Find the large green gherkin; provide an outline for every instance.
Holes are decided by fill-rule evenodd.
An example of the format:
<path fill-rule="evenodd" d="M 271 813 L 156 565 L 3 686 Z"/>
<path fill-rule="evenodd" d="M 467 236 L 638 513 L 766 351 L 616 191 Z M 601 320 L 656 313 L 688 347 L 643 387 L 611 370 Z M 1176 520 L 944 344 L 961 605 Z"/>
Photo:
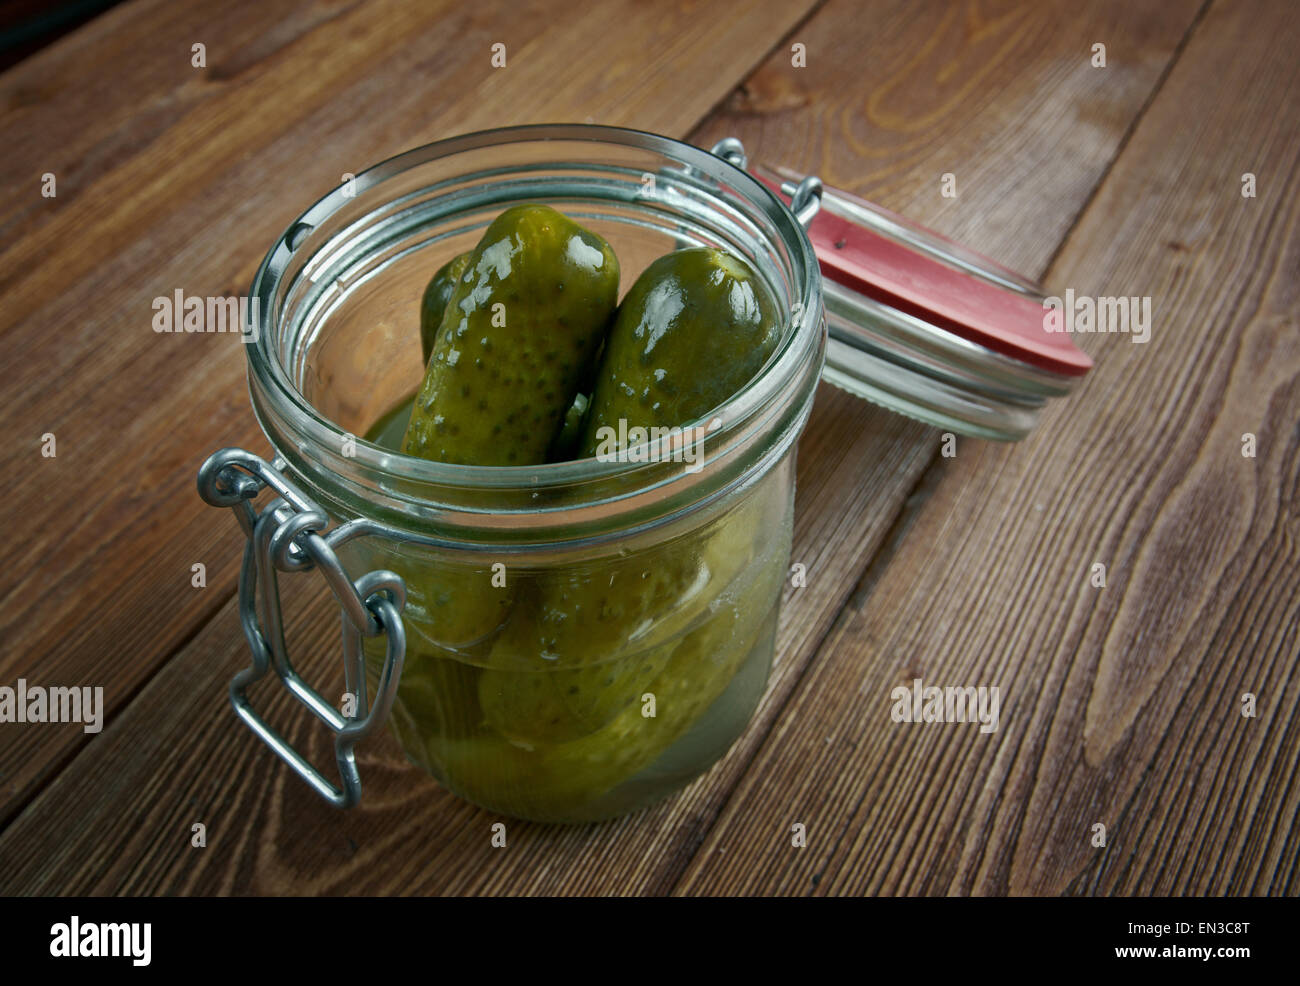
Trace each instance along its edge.
<path fill-rule="evenodd" d="M 776 348 L 783 328 L 772 294 L 760 277 L 742 260 L 714 248 L 690 248 L 666 255 L 651 263 L 628 292 L 609 335 L 589 413 L 582 448 L 585 457 L 610 451 L 623 420 L 627 428 L 680 427 L 699 420 L 740 391 L 759 371 Z"/>
<path fill-rule="evenodd" d="M 607 242 L 545 205 L 522 205 L 506 210 L 490 224 L 472 254 L 443 315 L 403 443 L 404 453 L 443 462 L 482 465 L 525 465 L 543 463 L 583 378 L 588 374 L 617 301 L 620 268 Z"/>
<path fill-rule="evenodd" d="M 434 276 L 422 300 L 422 329 L 428 326 L 439 297 L 451 289 L 435 332 L 423 380 L 410 411 L 400 449 L 407 454 L 441 462 L 478 465 L 529 465 L 542 463 L 561 429 L 580 382 L 588 376 L 617 303 L 620 268 L 607 242 L 546 205 L 523 205 L 506 210 L 489 224 L 474 250 L 451 261 Z M 514 587 L 495 578 L 490 559 L 464 559 L 454 564 L 415 544 L 397 546 L 394 561 L 407 579 L 412 648 L 464 656 L 485 645 L 506 619 Z M 371 432 L 386 438 L 404 412 L 397 409 Z M 413 682 L 429 663 L 412 659 L 404 678 Z"/>

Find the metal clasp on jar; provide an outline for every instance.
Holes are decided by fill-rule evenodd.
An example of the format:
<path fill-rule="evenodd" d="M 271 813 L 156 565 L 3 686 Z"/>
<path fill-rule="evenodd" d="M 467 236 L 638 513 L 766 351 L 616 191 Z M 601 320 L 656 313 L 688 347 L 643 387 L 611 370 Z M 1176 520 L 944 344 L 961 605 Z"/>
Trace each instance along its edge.
<path fill-rule="evenodd" d="M 324 535 L 329 517 L 282 474 L 283 461 L 273 465 L 254 454 L 235 447 L 215 451 L 200 468 L 197 483 L 200 496 L 211 506 L 233 508 L 247 539 L 239 581 L 239 616 L 252 653 L 252 664 L 233 678 L 228 693 L 237 715 L 327 801 L 343 809 L 357 804 L 362 790 L 353 747 L 386 720 L 393 703 L 405 656 L 405 630 L 400 613 L 405 604 L 405 586 L 401 577 L 388 570 L 374 570 L 352 581 L 338 560 L 337 549 L 366 530 L 363 525 L 343 525 Z M 321 571 L 340 605 L 346 688 L 356 702 L 352 715 L 341 714 L 300 678 L 289 659 L 283 633 L 277 573 L 313 570 Z M 342 786 L 331 783 L 253 710 L 246 689 L 272 669 L 293 696 L 335 733 L 335 753 Z M 374 703 L 368 707 L 362 637 L 387 636 L 385 659 L 378 678 Z M 267 486 L 279 494 L 259 514 L 250 502 Z"/>

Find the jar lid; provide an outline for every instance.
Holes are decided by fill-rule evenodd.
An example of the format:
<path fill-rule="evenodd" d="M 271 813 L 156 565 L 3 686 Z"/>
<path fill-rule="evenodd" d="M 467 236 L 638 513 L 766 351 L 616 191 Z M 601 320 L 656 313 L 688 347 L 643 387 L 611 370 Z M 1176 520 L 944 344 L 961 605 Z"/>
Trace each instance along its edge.
<path fill-rule="evenodd" d="M 1065 395 L 1093 365 L 1068 334 L 1049 332 L 1044 323 L 1044 293 L 1038 284 L 937 233 L 843 191 L 822 186 L 819 208 L 806 227 L 822 269 L 829 338 L 824 378 L 851 393 L 933 425 L 964 434 L 999 440 L 1020 440 L 1032 430 L 1048 398 Z M 790 196 L 805 177 L 787 170 L 756 168 L 752 172 L 767 185 Z"/>

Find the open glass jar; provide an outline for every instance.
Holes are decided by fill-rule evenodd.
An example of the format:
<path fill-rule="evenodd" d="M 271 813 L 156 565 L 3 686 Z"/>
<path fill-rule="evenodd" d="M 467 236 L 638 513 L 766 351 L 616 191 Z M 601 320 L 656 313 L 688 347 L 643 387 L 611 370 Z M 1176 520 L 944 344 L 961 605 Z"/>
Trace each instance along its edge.
<path fill-rule="evenodd" d="M 250 539 L 240 588 L 241 616 L 255 659 L 230 688 L 239 715 L 326 798 L 346 807 L 361 794 L 352 745 L 387 716 L 409 758 L 470 801 L 510 815 L 548 821 L 585 822 L 632 811 L 679 788 L 722 756 L 747 725 L 766 684 L 790 550 L 796 440 L 807 418 L 824 360 L 826 336 L 817 259 L 796 214 L 760 182 L 711 153 L 653 134 L 591 126 L 545 126 L 471 134 L 408 152 L 367 171 L 311 207 L 270 250 L 254 281 L 248 381 L 256 415 L 277 456 L 272 465 L 237 449 L 215 453 L 200 471 L 199 490 L 214 505 L 235 507 Z M 658 442 L 617 462 L 582 461 L 519 467 L 456 466 L 409 457 L 363 437 L 420 384 L 421 371 L 418 305 L 431 272 L 475 243 L 486 224 L 519 202 L 548 204 L 609 241 L 619 258 L 624 287 L 653 259 L 682 246 L 712 246 L 744 258 L 769 285 L 785 323 L 781 343 L 759 375 L 690 433 Z M 340 713 L 297 678 L 279 628 L 276 572 L 309 569 L 324 573 L 343 608 L 345 663 L 356 706 Z M 270 669 L 335 732 L 342 786 L 333 785 L 274 733 L 249 706 L 245 688 Z M 267 484 L 281 495 L 257 515 L 250 501 Z"/>

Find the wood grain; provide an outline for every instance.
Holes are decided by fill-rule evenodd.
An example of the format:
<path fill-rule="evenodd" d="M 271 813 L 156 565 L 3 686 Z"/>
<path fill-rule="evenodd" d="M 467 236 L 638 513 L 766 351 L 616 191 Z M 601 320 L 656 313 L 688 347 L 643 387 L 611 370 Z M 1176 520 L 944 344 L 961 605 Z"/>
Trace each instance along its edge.
<path fill-rule="evenodd" d="M 1146 346 L 1123 335 L 1082 336 L 1098 366 L 1071 402 L 1053 407 L 1033 438 L 1014 448 L 962 441 L 955 458 L 938 463 L 933 493 L 888 566 L 843 616 L 676 890 L 753 893 L 776 885 L 798 893 L 1295 894 L 1299 888 L 1297 678 L 1300 600 L 1297 494 L 1300 482 L 1300 237 L 1300 64 L 1294 58 L 1300 26 L 1285 4 L 1217 3 L 1208 11 L 1049 274 L 1048 285 L 1087 294 L 1151 296 L 1156 321 Z M 895 723 L 889 693 L 916 678 L 937 686 L 999 686 L 1002 728 L 983 736 L 973 725 Z M 808 848 L 791 848 L 790 825 L 807 826 Z M 1258 176 L 1258 198 L 1242 197 L 1245 172 Z M 1257 717 L 1242 716 L 1242 693 L 1258 696 Z M 1246 432 L 1258 437 L 1257 457 L 1241 454 Z M 1094 562 L 1107 566 L 1104 589 L 1091 583 Z M 1093 844 L 1096 823 L 1106 827 L 1105 847 Z"/>
<path fill-rule="evenodd" d="M 211 101 L 265 71 L 267 60 L 323 23 L 356 6 L 355 0 L 319 0 L 309 3 L 269 5 L 258 0 L 229 0 L 209 5 L 210 16 L 199 17 L 191 6 L 159 0 L 140 0 L 111 7 L 75 33 L 0 76 L 0 132 L 12 179 L 19 186 L 0 197 L 0 236 L 7 242 L 39 227 L 55 209 L 72 209 L 78 196 L 110 171 L 136 156 L 199 105 Z M 57 198 L 50 200 L 33 193 L 46 171 L 57 175 Z M 193 68 L 191 47 L 202 42 L 210 55 L 207 70 Z"/>
<path fill-rule="evenodd" d="M 750 147 L 771 154 L 770 162 L 817 173 L 827 182 L 924 222 L 1020 271 L 1039 277 L 1113 158 L 1116 140 L 1123 140 L 1169 63 L 1201 0 L 1158 4 L 993 2 L 833 4 L 794 33 L 695 135 L 702 146 L 734 133 Z M 792 70 L 790 46 L 804 43 L 808 67 Z M 1093 43 L 1107 45 L 1105 69 L 1091 65 Z M 956 196 L 942 195 L 944 175 L 954 178 Z"/>
<path fill-rule="evenodd" d="M 0 838 L 0 870 L 10 891 L 185 892 L 663 892 L 678 880 L 723 807 L 778 825 L 779 799 L 736 786 L 869 560 L 887 539 L 900 510 L 937 447 L 937 434 L 824 387 L 800 450 L 795 560 L 808 564 L 809 586 L 788 594 L 776 673 L 754 726 L 721 765 L 681 796 L 646 813 L 603 826 L 569 829 L 510 823 L 510 849 L 489 849 L 491 815 L 458 802 L 401 760 L 387 736 L 367 748 L 361 765 L 367 786 L 364 806 L 348 814 L 330 813 L 235 722 L 225 703 L 224 682 L 246 659 L 231 606 L 227 605 L 149 682 L 116 721 L 40 794 Z M 1108 165 L 1191 20 L 1191 3 L 1158 20 L 1117 2 L 1082 12 L 1034 5 L 985 21 L 984 5 L 966 8 L 979 30 L 950 29 L 948 58 L 917 69 L 913 57 L 951 17 L 946 4 L 875 4 L 865 19 L 852 4 L 830 3 L 786 40 L 744 88 L 805 85 L 831 115 L 808 108 L 825 135 L 882 87 L 909 94 L 931 129 L 897 173 L 856 145 L 814 141 L 782 104 L 763 107 L 733 99 L 692 136 L 698 144 L 738 132 L 758 159 L 785 162 L 835 176 L 862 174 L 855 188 L 945 229 L 970 219 L 896 177 L 905 173 L 940 174 L 954 158 L 975 162 L 998 179 L 1007 219 L 972 239 L 995 256 L 1033 255 L 1040 270 Z M 1138 55 L 1100 95 L 1043 86 L 1058 73 L 1077 86 L 1078 38 L 1107 27 Z M 306 674 L 327 677 L 338 658 L 332 622 L 306 602 L 291 615 L 291 644 L 297 644 Z M 991 59 L 994 98 L 934 100 L 932 82 Z M 265 690 L 257 695 L 279 725 L 323 763 L 328 760 L 324 737 Z M 1042 135 L 1066 166 L 1044 169 L 1006 137 L 1018 129 Z M 1105 126 L 1076 127 L 1073 112 L 1102 99 L 1126 108 Z M 792 70 L 787 47 L 796 36 L 810 40 L 808 68 Z M 188 827 L 197 820 L 209 825 L 209 849 L 191 850 Z M 871 142 L 884 140 L 896 116 L 877 120 Z M 75 819 L 59 808 L 76 801 Z M 228 523 L 219 535 L 233 543 Z"/>
<path fill-rule="evenodd" d="M 155 47 L 149 10 L 124 13 L 86 38 L 79 31 L 4 81 L 7 112 L 0 126 L 38 171 L 67 169 L 58 198 L 39 199 L 39 174 L 9 193 L 5 222 L 17 233 L 0 254 L 0 362 L 7 367 L 0 423 L 15 439 L 0 449 L 0 492 L 24 526 L 0 548 L 0 681 L 103 685 L 111 717 L 233 592 L 238 545 L 210 511 L 195 508 L 194 473 L 207 452 L 231 444 L 264 448 L 248 407 L 241 347 L 230 335 L 158 335 L 151 329 L 152 299 L 181 289 L 190 296 L 242 294 L 265 250 L 298 213 L 342 178 L 408 147 L 466 130 L 596 115 L 604 122 L 684 135 L 763 57 L 811 4 L 755 0 L 729 9 L 689 3 L 667 7 L 620 0 L 594 19 L 576 5 L 377 3 L 344 7 L 308 5 L 281 23 L 277 4 L 261 12 L 176 6 Z M 77 726 L 0 727 L 0 821 L 9 817 L 87 738 Z M 123 88 L 140 92 L 138 143 L 126 150 L 116 128 L 95 121 L 99 104 L 85 97 L 130 60 L 130 50 L 155 68 L 124 71 Z M 85 118 L 86 134 L 41 157 L 47 118 L 57 138 Z M 190 40 L 211 37 L 204 71 L 189 66 Z M 106 119 L 125 126 L 130 98 L 109 99 Z M 491 68 L 491 44 L 507 44 L 507 67 Z M 207 589 L 191 588 L 191 565 L 207 566 Z M 247 15 L 266 32 L 218 26 Z M 41 457 L 41 435 L 56 435 L 57 457 Z"/>

